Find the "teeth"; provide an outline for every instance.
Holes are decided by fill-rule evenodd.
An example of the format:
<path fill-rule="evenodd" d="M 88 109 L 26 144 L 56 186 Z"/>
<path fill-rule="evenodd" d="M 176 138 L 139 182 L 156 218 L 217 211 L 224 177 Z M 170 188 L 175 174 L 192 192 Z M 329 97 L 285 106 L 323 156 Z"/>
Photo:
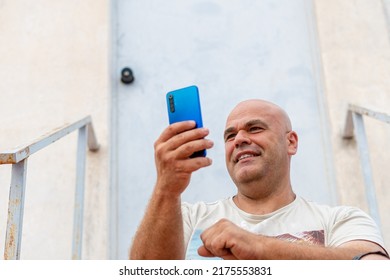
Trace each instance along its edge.
<path fill-rule="evenodd" d="M 248 154 L 243 154 L 245 155 L 241 155 L 238 159 L 238 161 L 239 161 L 246 158 L 253 157 L 254 157 L 254 155 Z"/>

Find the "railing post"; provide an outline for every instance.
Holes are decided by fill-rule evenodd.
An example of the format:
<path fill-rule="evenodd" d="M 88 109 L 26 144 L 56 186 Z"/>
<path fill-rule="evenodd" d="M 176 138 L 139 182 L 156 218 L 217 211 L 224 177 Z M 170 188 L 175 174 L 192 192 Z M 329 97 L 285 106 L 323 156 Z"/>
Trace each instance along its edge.
<path fill-rule="evenodd" d="M 85 125 L 79 129 L 78 140 L 77 152 L 77 156 L 76 187 L 75 195 L 74 214 L 73 237 L 72 252 L 72 259 L 81 259 L 82 244 L 83 232 L 83 225 L 84 203 L 85 168 L 86 162 L 86 150 L 88 138 L 87 131 L 87 126 Z"/>
<path fill-rule="evenodd" d="M 368 144 L 362 115 L 353 111 L 352 115 L 355 131 L 356 140 L 359 152 L 363 176 L 365 185 L 365 189 L 366 195 L 371 217 L 375 220 L 379 227 L 381 225 L 380 221 L 380 217 L 375 193 L 376 193 L 375 188 L 370 161 Z"/>
<path fill-rule="evenodd" d="M 76 185 L 74 215 L 72 254 L 72 259 L 81 259 L 82 241 L 83 221 L 84 193 L 87 145 L 90 151 L 95 152 L 99 150 L 99 145 L 93 127 L 91 117 L 88 116 L 80 120 L 71 124 L 67 124 L 62 127 L 56 129 L 51 133 L 43 135 L 29 144 L 10 150 L 0 153 L 0 164 L 12 164 L 12 175 L 10 193 L 7 228 L 4 255 L 4 259 L 20 259 L 22 229 L 23 221 L 24 199 L 27 164 L 27 158 L 31 155 L 46 147 L 77 129 L 79 130 L 77 153 Z"/>
<path fill-rule="evenodd" d="M 4 258 L 6 260 L 20 260 L 20 255 L 22 234 L 23 218 L 24 209 L 25 187 L 26 178 L 27 162 L 27 158 L 17 163 L 12 165 L 12 174 L 9 198 L 8 216 L 7 225 L 5 245 Z"/>

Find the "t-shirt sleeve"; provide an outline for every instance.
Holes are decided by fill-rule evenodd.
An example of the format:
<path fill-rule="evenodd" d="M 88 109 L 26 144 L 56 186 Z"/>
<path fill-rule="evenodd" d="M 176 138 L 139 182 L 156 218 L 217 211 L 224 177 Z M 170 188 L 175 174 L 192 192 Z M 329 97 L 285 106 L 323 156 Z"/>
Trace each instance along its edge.
<path fill-rule="evenodd" d="M 384 243 L 379 228 L 372 218 L 363 211 L 357 208 L 351 207 L 341 207 L 336 209 L 331 229 L 329 233 L 327 242 L 327 246 L 332 246 L 336 247 L 346 242 L 354 240 L 365 240 L 373 242 L 379 245 L 384 248 Z"/>

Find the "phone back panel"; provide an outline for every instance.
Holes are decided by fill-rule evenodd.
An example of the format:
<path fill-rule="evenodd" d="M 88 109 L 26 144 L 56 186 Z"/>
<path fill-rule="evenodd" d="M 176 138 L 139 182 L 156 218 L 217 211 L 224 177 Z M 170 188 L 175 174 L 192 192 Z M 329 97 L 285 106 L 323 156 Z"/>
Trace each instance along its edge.
<path fill-rule="evenodd" d="M 195 120 L 197 128 L 203 127 L 202 119 L 200 102 L 198 90 L 199 89 L 195 86 L 188 87 L 172 91 L 167 93 L 166 97 L 168 109 L 169 123 L 171 124 L 177 122 L 189 120 Z"/>
<path fill-rule="evenodd" d="M 195 86 L 188 87 L 172 91 L 167 93 L 166 99 L 169 121 L 170 124 L 183 121 L 192 120 L 196 122 L 196 128 L 204 127 L 203 126 L 201 110 L 198 88 Z M 202 150 L 194 153 L 190 158 L 201 156 L 206 156 L 206 151 Z"/>

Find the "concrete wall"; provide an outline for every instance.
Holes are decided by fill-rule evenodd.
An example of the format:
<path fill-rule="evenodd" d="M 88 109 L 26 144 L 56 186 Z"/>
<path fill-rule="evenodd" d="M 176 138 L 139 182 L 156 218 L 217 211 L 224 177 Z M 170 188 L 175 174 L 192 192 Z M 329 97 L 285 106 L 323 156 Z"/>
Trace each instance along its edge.
<path fill-rule="evenodd" d="M 33 1 L 14 0 L 0 2 L 0 151 L 23 144 L 67 123 L 91 114 L 101 150 L 97 153 L 88 153 L 87 158 L 85 213 L 85 232 L 83 257 L 89 259 L 107 259 L 107 205 L 109 172 L 108 145 L 109 72 L 108 68 L 109 24 L 109 3 L 105 0 L 96 1 L 92 0 L 77 1 L 73 0 L 59 1 L 41 0 Z M 71 259 L 73 210 L 75 179 L 77 133 L 73 133 L 44 150 L 30 157 L 28 163 L 24 222 L 21 259 Z M 0 165 L 0 249 L 2 257 L 4 246 L 11 166 Z"/>
<path fill-rule="evenodd" d="M 85 238 L 83 251 L 85 259 L 104 259 L 108 257 L 108 224 L 107 220 L 109 177 L 109 52 L 109 32 L 110 24 L 108 0 L 60 1 L 39 0 L 35 1 L 3 0 L 0 5 L 0 151 L 22 144 L 63 124 L 91 114 L 101 149 L 97 154 L 88 153 L 87 165 Z M 351 102 L 389 112 L 390 98 L 390 81 L 389 77 L 390 61 L 389 26 L 387 21 L 385 5 L 389 1 L 373 0 L 314 0 L 323 70 L 323 77 L 328 110 L 334 161 L 341 204 L 357 205 L 367 211 L 356 143 L 343 141 L 341 136 L 347 104 Z M 69 259 L 71 255 L 73 204 L 77 134 L 73 133 L 39 153 L 30 157 L 28 161 L 27 183 L 22 248 L 22 259 Z M 390 222 L 385 219 L 390 207 L 389 172 L 390 154 L 386 149 L 390 139 L 390 128 L 374 121 L 367 121 L 370 148 L 382 219 L 383 230 L 387 245 L 390 246 Z M 11 166 L 0 165 L 0 251 L 3 253 Z"/>
<path fill-rule="evenodd" d="M 332 141 L 335 169 L 340 198 L 340 203 L 358 206 L 368 211 L 365 197 L 362 173 L 360 166 L 359 157 L 355 141 L 346 141 L 342 139 L 341 134 L 344 125 L 347 103 L 353 103 L 390 114 L 390 32 L 387 12 L 390 5 L 390 1 L 372 0 L 315 0 L 318 30 L 323 68 L 325 90 L 328 104 L 328 108 L 331 131 L 329 131 Z M 388 170 L 390 163 L 390 153 L 387 148 L 390 138 L 390 126 L 377 121 L 365 118 L 366 127 L 370 150 L 371 161 L 379 204 L 383 232 L 387 246 L 390 246 L 390 222 L 387 217 L 390 210 L 390 174 Z"/>

